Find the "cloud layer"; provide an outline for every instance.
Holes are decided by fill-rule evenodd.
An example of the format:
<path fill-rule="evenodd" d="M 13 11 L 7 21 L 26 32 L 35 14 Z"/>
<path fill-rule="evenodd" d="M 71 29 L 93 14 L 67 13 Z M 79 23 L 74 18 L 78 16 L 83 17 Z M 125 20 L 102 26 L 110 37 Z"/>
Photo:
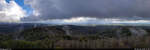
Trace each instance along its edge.
<path fill-rule="evenodd" d="M 16 3 L 16 2 L 12 0 L 12 1 L 9 2 L 11 3 L 8 3 L 4 0 L 0 0 L 0 22 L 20 22 L 21 21 L 21 17 L 22 19 L 25 15 L 25 11 L 17 4 Z"/>
<path fill-rule="evenodd" d="M 42 20 L 55 19 L 70 18 L 80 16 L 86 16 L 84 17 L 88 16 L 88 17 L 90 16 L 96 18 L 94 17 L 99 18 L 108 18 L 115 17 L 124 18 L 128 18 L 132 17 L 131 18 L 135 16 L 142 18 L 150 18 L 150 5 L 149 7 L 150 3 L 150 0 L 25 0 L 26 4 L 30 4 L 34 11 L 33 10 L 33 15 L 32 15 L 26 19 L 30 20 L 28 19 L 33 20 Z"/>
<path fill-rule="evenodd" d="M 130 24 L 135 25 L 139 24 L 142 25 L 140 24 L 145 25 L 146 25 L 150 23 L 150 20 L 131 20 L 127 19 L 129 20 L 125 19 L 113 18 L 100 18 L 102 19 L 95 18 L 91 17 L 93 18 L 89 17 L 72 17 L 74 18 L 64 19 L 55 19 L 47 20 L 43 20 L 39 21 L 41 20 L 37 21 L 33 21 L 25 22 L 26 23 L 39 23 L 50 24 L 63 25 L 121 25 L 128 24 L 126 25 Z"/>
<path fill-rule="evenodd" d="M 26 15 L 24 10 L 17 4 L 13 0 L 8 3 L 4 0 L 0 0 L 0 22 L 21 22 L 19 21 L 28 22 L 29 20 L 29 23 L 33 21 L 34 22 L 48 23 L 57 24 L 99 24 L 116 23 L 149 23 L 150 15 L 150 0 L 25 0 L 25 4 L 29 4 L 32 8 L 33 10 L 33 14 L 28 16 L 29 17 L 25 17 Z"/>

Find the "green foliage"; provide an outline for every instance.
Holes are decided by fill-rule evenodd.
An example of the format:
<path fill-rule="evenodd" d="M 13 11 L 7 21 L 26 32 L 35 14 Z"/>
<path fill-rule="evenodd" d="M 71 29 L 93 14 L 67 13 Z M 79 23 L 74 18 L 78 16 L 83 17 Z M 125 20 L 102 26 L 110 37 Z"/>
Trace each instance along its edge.
<path fill-rule="evenodd" d="M 42 40 L 32 41 L 18 40 L 8 40 L 6 41 L 0 42 L 0 48 L 52 48 L 52 41 L 50 40 Z"/>
<path fill-rule="evenodd" d="M 1 43 L 0 47 L 3 48 L 35 48 L 36 44 L 35 42 L 26 41 L 22 40 L 9 40 L 5 41 L 1 42 Z"/>
<path fill-rule="evenodd" d="M 8 34 L 0 34 L 0 41 L 3 41 L 13 39 L 12 35 Z"/>
<path fill-rule="evenodd" d="M 127 29 L 129 28 L 123 28 L 120 34 L 121 36 L 120 38 L 116 38 L 117 36 L 115 31 L 119 29 L 108 30 L 102 31 L 104 32 L 98 31 L 98 32 L 94 34 L 93 35 L 91 30 L 90 33 L 92 34 L 88 35 L 77 35 L 79 34 L 73 35 L 67 35 L 62 31 L 58 31 L 54 29 L 56 29 L 60 30 L 57 28 L 44 29 L 42 28 L 35 28 L 37 29 L 32 29 L 24 31 L 20 33 L 18 39 L 16 39 L 10 34 L 0 34 L 0 48 L 59 48 L 57 49 L 62 48 L 129 48 L 136 47 L 134 48 L 138 47 L 142 48 L 143 47 L 149 48 L 150 47 L 149 43 L 150 45 L 150 35 L 144 36 L 138 37 L 140 36 L 132 36 L 129 30 Z"/>
<path fill-rule="evenodd" d="M 116 38 L 100 39 L 94 40 L 90 40 L 85 37 L 80 38 L 80 40 L 72 40 L 74 39 L 70 40 L 65 39 L 57 40 L 51 40 L 47 38 L 48 39 L 40 40 L 33 41 L 19 40 L 11 40 L 1 41 L 0 44 L 0 48 L 69 48 L 67 47 L 72 48 L 83 48 L 81 47 L 86 48 L 130 48 L 134 47 L 134 48 L 138 47 L 142 48 L 145 47 L 143 48 L 147 47 L 146 48 L 150 47 L 149 42 L 150 42 L 150 38 L 149 40 L 150 37 L 135 37 L 131 36 L 132 37 L 127 37 L 118 39 Z"/>
<path fill-rule="evenodd" d="M 128 28 L 124 28 L 122 31 L 122 34 L 120 35 L 127 36 L 131 36 L 132 35 L 130 31 L 129 32 Z"/>
<path fill-rule="evenodd" d="M 71 36 L 70 36 L 67 35 L 62 37 L 67 40 L 72 40 Z"/>

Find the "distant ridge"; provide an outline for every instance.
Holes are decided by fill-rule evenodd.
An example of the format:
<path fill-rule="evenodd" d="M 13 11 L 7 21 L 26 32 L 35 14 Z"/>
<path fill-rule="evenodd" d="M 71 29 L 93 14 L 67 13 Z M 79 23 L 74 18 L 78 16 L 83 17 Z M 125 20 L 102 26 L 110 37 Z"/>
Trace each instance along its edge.
<path fill-rule="evenodd" d="M 67 25 L 63 24 L 56 24 L 42 23 L 0 23 L 0 33 L 10 33 L 17 32 L 17 30 L 21 30 L 21 31 L 25 29 L 33 28 L 37 27 L 50 26 L 68 26 L 73 27 L 71 26 L 82 27 L 88 27 L 86 28 L 91 27 L 93 27 L 98 28 L 104 26 L 104 28 L 107 27 L 105 28 L 110 27 L 122 26 L 127 27 L 139 27 L 150 28 L 150 25 L 148 24 L 133 24 L 135 25 L 129 24 L 103 24 L 99 25 L 93 24 L 85 25 L 81 25 L 67 24 L 69 25 L 65 24 Z"/>

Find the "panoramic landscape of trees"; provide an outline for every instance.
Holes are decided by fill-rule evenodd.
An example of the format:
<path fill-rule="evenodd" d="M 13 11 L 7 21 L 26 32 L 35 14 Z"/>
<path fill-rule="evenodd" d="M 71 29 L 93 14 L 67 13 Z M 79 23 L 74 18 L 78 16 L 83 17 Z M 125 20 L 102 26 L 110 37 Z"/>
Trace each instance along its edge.
<path fill-rule="evenodd" d="M 117 34 L 118 31 L 115 30 L 119 30 L 117 29 L 119 28 L 111 30 L 106 30 L 102 32 L 100 31 L 96 31 L 98 32 L 93 31 L 93 30 L 89 30 L 91 34 L 82 34 L 82 32 L 75 30 L 70 30 L 70 32 L 72 31 L 76 31 L 73 33 L 71 33 L 71 35 L 66 34 L 65 31 L 59 28 L 55 27 L 41 27 L 37 28 L 34 28 L 25 30 L 20 33 L 16 34 L 13 33 L 3 34 L 1 32 L 0 37 L 0 48 L 61 48 L 59 49 L 64 48 L 94 48 L 92 49 L 101 48 L 138 48 L 136 47 L 145 48 L 149 48 L 150 46 L 150 37 L 149 33 L 145 35 L 141 36 L 133 35 L 128 28 L 124 27 L 122 29 L 118 29 L 123 31 L 119 32 L 121 34 Z M 91 31 L 96 32 L 95 33 L 93 33 L 91 33 L 93 32 Z M 149 31 L 147 30 L 146 30 L 147 32 Z"/>

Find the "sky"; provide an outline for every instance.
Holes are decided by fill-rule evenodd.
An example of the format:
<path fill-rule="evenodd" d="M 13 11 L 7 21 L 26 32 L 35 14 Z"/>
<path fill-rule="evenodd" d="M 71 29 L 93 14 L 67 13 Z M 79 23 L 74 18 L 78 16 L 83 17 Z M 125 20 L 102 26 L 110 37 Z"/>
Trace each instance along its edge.
<path fill-rule="evenodd" d="M 89 24 L 93 24 L 110 23 L 149 23 L 150 17 L 150 0 L 0 0 L 0 22 L 42 22 L 47 23 L 64 24 L 85 24 L 83 23 Z"/>
<path fill-rule="evenodd" d="M 30 15 L 32 12 L 33 11 L 31 7 L 29 6 L 31 5 L 28 5 L 24 4 L 24 0 L 15 0 L 16 3 L 20 6 L 26 11 L 27 11 L 27 15 Z M 9 3 L 10 0 L 7 0 L 5 1 Z"/>

